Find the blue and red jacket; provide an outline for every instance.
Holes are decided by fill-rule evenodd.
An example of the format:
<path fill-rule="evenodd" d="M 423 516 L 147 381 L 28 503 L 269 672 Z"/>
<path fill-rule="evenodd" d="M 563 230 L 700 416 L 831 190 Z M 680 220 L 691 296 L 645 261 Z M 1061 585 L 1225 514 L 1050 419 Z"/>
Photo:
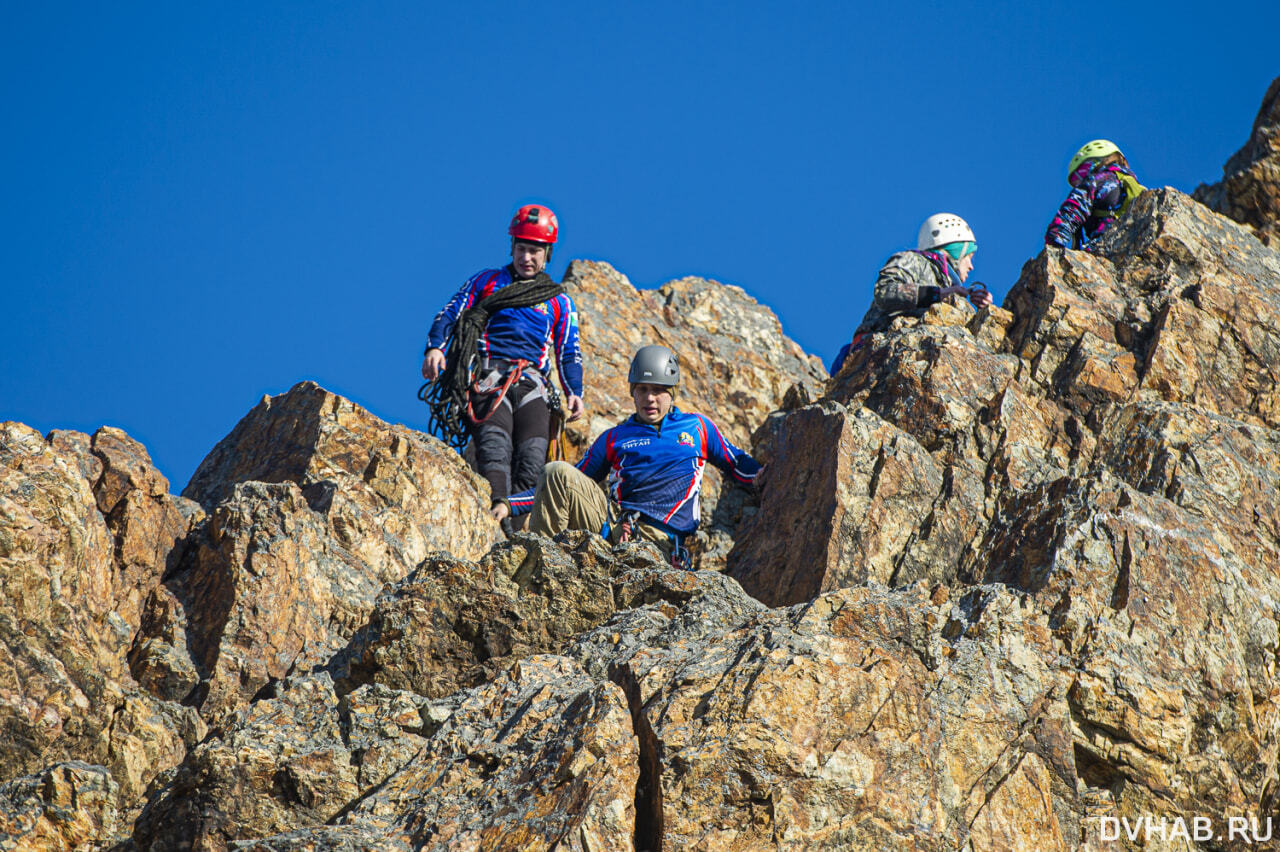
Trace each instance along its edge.
<path fill-rule="evenodd" d="M 601 434 L 577 465 L 578 469 L 596 481 L 606 480 L 606 490 L 624 512 L 636 511 L 648 521 L 681 537 L 695 531 L 700 519 L 700 493 L 705 465 L 708 461 L 725 472 L 735 481 L 748 486 L 753 483 L 761 467 L 750 455 L 728 442 L 711 419 L 700 414 L 684 413 L 674 406 L 659 424 L 646 424 L 632 417 Z M 513 515 L 527 513 L 532 509 L 534 488 L 508 498 Z"/>
<path fill-rule="evenodd" d="M 583 373 L 576 308 L 568 294 L 561 294 L 548 301 L 528 308 L 506 308 L 490 316 L 480 343 L 482 350 L 487 356 L 514 361 L 520 359 L 532 363 L 545 376 L 549 375 L 552 351 L 565 393 L 581 397 L 583 393 Z M 460 314 L 480 300 L 514 282 L 510 266 L 499 269 L 486 269 L 472 276 L 436 316 L 429 333 L 428 348 L 443 349 Z"/>
<path fill-rule="evenodd" d="M 1085 160 L 1069 178 L 1072 189 L 1047 228 L 1045 239 L 1046 244 L 1070 249 L 1082 247 L 1100 237 L 1114 221 L 1129 199 L 1129 194 L 1121 175 L 1134 179 L 1133 171 L 1116 164 L 1100 165 L 1095 161 Z"/>

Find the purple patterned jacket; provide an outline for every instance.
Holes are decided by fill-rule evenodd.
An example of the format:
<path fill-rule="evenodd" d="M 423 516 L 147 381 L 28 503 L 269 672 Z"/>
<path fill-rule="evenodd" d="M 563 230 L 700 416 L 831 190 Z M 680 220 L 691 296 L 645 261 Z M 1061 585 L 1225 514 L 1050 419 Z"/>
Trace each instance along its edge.
<path fill-rule="evenodd" d="M 1073 187 L 1047 229 L 1045 237 L 1046 244 L 1068 248 L 1081 248 L 1101 236 L 1113 222 L 1127 200 L 1126 188 L 1118 175 L 1123 174 L 1134 177 L 1133 172 L 1119 164 L 1100 165 L 1095 161 L 1084 161 L 1068 179 Z"/>

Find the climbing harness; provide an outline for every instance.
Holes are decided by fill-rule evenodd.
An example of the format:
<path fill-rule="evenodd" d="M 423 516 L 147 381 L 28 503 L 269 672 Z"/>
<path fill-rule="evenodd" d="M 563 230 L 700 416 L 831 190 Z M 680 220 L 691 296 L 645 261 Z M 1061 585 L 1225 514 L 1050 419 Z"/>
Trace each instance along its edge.
<path fill-rule="evenodd" d="M 691 556 L 688 550 L 683 546 L 682 537 L 667 530 L 660 530 L 666 534 L 671 544 L 670 564 L 676 570 L 691 570 Z M 638 511 L 632 510 L 622 513 L 618 521 L 619 525 L 618 543 L 623 543 L 635 540 L 639 527 L 645 520 Z M 607 539 L 611 531 L 611 524 L 607 522 L 601 534 Z M 649 526 L 662 529 L 656 525 L 650 522 Z"/>
<path fill-rule="evenodd" d="M 471 423 L 477 426 L 487 421 L 501 405 L 511 387 L 518 383 L 526 367 L 530 366 L 530 362 L 522 359 L 507 362 L 510 366 L 506 371 L 504 380 L 502 371 L 491 368 L 485 371 L 483 376 L 471 384 L 466 407 L 466 414 Z M 477 416 L 474 409 L 474 404 L 477 400 L 488 398 L 484 416 Z"/>
<path fill-rule="evenodd" d="M 623 514 L 621 522 L 619 536 L 619 542 L 626 542 L 630 541 L 635 532 L 636 526 L 639 520 L 639 513 L 634 511 Z"/>
<path fill-rule="evenodd" d="M 673 546 L 671 556 L 671 564 L 674 569 L 681 570 L 692 570 L 691 555 L 685 547 L 673 538 Z"/>
<path fill-rule="evenodd" d="M 469 441 L 469 434 L 461 415 L 473 416 L 471 395 L 476 383 L 477 365 L 482 365 L 481 383 L 489 378 L 491 372 L 484 349 L 483 332 L 491 315 L 503 309 L 529 307 L 549 301 L 564 292 L 563 287 L 541 271 L 534 279 L 517 281 L 478 301 L 460 315 L 452 330 L 446 346 L 446 366 L 434 382 L 428 381 L 420 387 L 417 395 L 430 409 L 428 429 L 460 453 Z M 491 406 L 490 413 L 501 403 L 501 398 L 520 377 L 507 375 L 498 380 L 504 382 L 502 394 Z M 487 283 L 491 283 L 497 276 L 496 272 Z"/>

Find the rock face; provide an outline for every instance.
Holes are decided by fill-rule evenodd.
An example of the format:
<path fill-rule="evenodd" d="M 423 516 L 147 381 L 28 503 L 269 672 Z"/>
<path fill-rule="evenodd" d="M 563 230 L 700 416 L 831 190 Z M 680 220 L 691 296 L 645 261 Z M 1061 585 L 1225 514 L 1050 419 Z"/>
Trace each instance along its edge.
<path fill-rule="evenodd" d="M 501 537 L 480 495 L 482 484 L 454 454 L 427 437 L 388 424 L 313 385 L 304 384 L 282 397 L 262 403 L 210 456 L 187 491 L 196 499 L 175 497 L 140 445 L 119 430 L 104 428 L 93 436 L 57 431 L 45 438 L 21 424 L 4 424 L 0 433 L 0 575 L 5 593 L 0 600 L 0 726 L 5 734 L 0 759 L 17 836 L 37 835 L 53 849 L 99 842 L 68 840 L 90 829 L 105 831 L 109 840 L 126 834 L 156 776 L 173 770 L 211 725 L 222 725 L 292 673 L 326 665 L 364 622 L 384 584 L 399 580 L 433 550 L 478 555 Z M 102 793 L 82 794 L 108 810 L 84 823 L 60 816 L 59 783 L 78 791 L 81 780 Z M 90 767 L 49 774 L 58 761 Z"/>
<path fill-rule="evenodd" d="M 723 583 L 664 568 L 652 546 L 632 544 L 613 555 L 598 537 L 579 536 L 570 555 L 544 539 L 529 536 L 494 550 L 480 565 L 456 560 L 429 562 L 381 598 L 366 628 L 334 662 L 338 686 L 326 671 L 285 678 L 274 691 L 228 718 L 224 735 L 200 744 L 139 820 L 136 840 L 146 849 L 178 848 L 171 838 L 184 835 L 211 847 L 272 834 L 268 848 L 311 848 L 317 843 L 358 848 L 374 836 L 396 848 L 505 848 L 631 849 L 636 830 L 634 804 L 640 763 L 629 704 L 621 688 L 598 673 L 603 647 L 629 646 L 621 637 L 594 647 L 591 662 L 539 654 L 546 650 L 564 651 L 622 609 L 674 607 L 705 590 L 717 594 Z M 763 609 L 736 592 L 747 612 Z M 346 828 L 316 831 L 315 826 L 336 821 Z"/>
<path fill-rule="evenodd" d="M 490 680 L 512 660 L 533 654 L 558 652 L 580 633 L 604 621 L 616 608 L 609 569 L 612 563 L 602 538 L 579 533 L 576 538 L 583 543 L 570 556 L 538 537 L 521 537 L 518 543 L 497 547 L 477 565 L 452 558 L 429 559 L 401 583 L 392 597 L 382 602 L 339 660 L 339 678 L 344 690 L 372 681 L 437 699 Z"/>
<path fill-rule="evenodd" d="M 1048 249 L 1026 267 L 1004 306 L 961 327 L 949 324 L 945 306 L 871 339 L 818 403 L 774 417 L 760 455 L 773 460 L 756 515 L 741 530 L 728 564 L 747 590 L 772 606 L 798 603 L 830 590 L 877 582 L 898 586 L 920 581 L 944 596 L 968 595 L 973 583 L 1012 589 L 1029 611 L 1040 613 L 1065 666 L 1053 667 L 1061 685 L 1061 732 L 1071 742 L 1072 812 L 1117 816 L 1206 814 L 1225 826 L 1230 813 L 1273 813 L 1280 721 L 1275 660 L 1280 554 L 1280 437 L 1275 363 L 1280 356 L 1280 254 L 1261 247 L 1249 233 L 1171 189 L 1144 193 L 1129 218 L 1090 253 Z M 1090 838 L 1089 826 L 1077 818 L 1066 845 Z"/>
<path fill-rule="evenodd" d="M 251 700 L 257 692 L 292 673 L 320 667 L 344 646 L 368 615 L 382 586 L 403 577 L 428 555 L 439 550 L 476 557 L 502 536 L 487 511 L 487 486 L 445 445 L 403 427 L 390 427 L 366 411 L 308 382 L 279 397 L 263 399 L 201 463 L 184 493 L 208 506 L 211 514 L 175 560 L 164 586 L 153 593 L 134 657 L 134 669 L 164 695 L 194 703 L 212 725 Z"/>
<path fill-rule="evenodd" d="M 1063 847 L 1065 838 L 1079 837 L 1078 805 L 1065 729 L 1064 685 L 1045 663 L 1052 637 L 1041 619 L 1023 612 L 1009 593 L 994 590 L 972 604 L 968 616 L 932 604 L 924 587 L 898 592 L 863 587 L 822 596 L 809 605 L 765 613 L 706 642 L 672 642 L 668 648 L 643 650 L 615 664 L 618 679 L 630 684 L 658 756 L 663 848 L 748 849 L 795 848 L 996 848 L 1012 837 L 1036 838 L 1040 848 Z"/>
<path fill-rule="evenodd" d="M 403 574 L 436 549 L 475 559 L 502 536 L 484 509 L 488 502 L 487 486 L 470 472 L 455 452 L 403 426 L 389 426 L 364 409 L 307 381 L 278 397 L 263 399 L 203 461 L 182 494 L 210 508 L 228 498 L 238 482 L 295 483 L 313 509 L 324 517 L 334 539 L 355 557 L 378 570 Z"/>
<path fill-rule="evenodd" d="M 1259 239 L 1273 247 L 1280 236 L 1280 78 L 1276 78 L 1268 89 L 1254 124 L 1249 141 L 1224 165 L 1224 179 L 1217 184 L 1199 186 L 1195 192 L 1195 198 L 1215 210 L 1253 228 Z"/>
<path fill-rule="evenodd" d="M 119 836 L 118 813 L 118 785 L 104 768 L 81 763 L 66 763 L 52 766 L 35 775 L 18 778 L 0 785 L 0 849 L 94 849 L 107 847 Z"/>
<path fill-rule="evenodd" d="M 742 381 L 786 399 L 757 409 L 753 452 L 769 464 L 758 498 L 719 501 L 731 573 L 671 571 L 648 543 L 611 548 L 593 534 L 496 542 L 482 484 L 444 447 L 307 384 L 258 406 L 208 458 L 182 498 L 174 498 L 140 446 L 118 430 L 40 435 L 18 423 L 0 427 L 0 849 L 390 850 L 1209 849 L 1274 848 L 1266 822 L 1280 817 L 1280 256 L 1246 229 L 1169 188 L 1147 192 L 1090 253 L 1047 249 L 1027 264 L 1004 306 L 971 317 L 944 304 L 871 337 L 815 401 L 762 372 Z M 676 345 L 755 348 L 755 319 L 738 321 L 709 284 L 662 295 L 691 319 L 688 342 L 716 327 L 724 337 Z M 601 265 L 574 265 L 584 293 L 626 283 Z M 1194 818 L 1207 819 L 1216 839 L 1192 838 Z M 465 520 L 450 525 L 431 514 L 441 505 Z"/>
<path fill-rule="evenodd" d="M 327 676 L 289 679 L 215 739 L 200 745 L 139 821 L 135 839 L 143 848 L 165 849 L 178 826 L 197 826 L 194 841 L 211 848 L 256 837 L 260 849 L 450 849 L 575 849 L 952 848 L 999 846 L 1008 837 L 1037 838 L 1044 848 L 1067 848 L 1085 832 L 1068 723 L 1068 679 L 1050 665 L 1056 654 L 1047 620 L 999 586 L 978 589 L 957 605 L 933 600 L 923 586 L 893 591 L 879 587 L 842 590 L 790 610 L 766 610 L 716 574 L 670 572 L 649 551 L 611 558 L 615 599 L 630 605 L 551 656 L 527 655 L 481 684 L 436 700 L 381 684 L 365 684 L 340 699 Z M 395 595 L 378 606 L 399 607 Z"/>
<path fill-rule="evenodd" d="M 128 812 L 136 808 L 156 772 L 180 762 L 187 747 L 204 734 L 203 724 L 192 710 L 148 694 L 132 677 L 126 656 L 141 619 L 140 600 L 159 583 L 169 551 L 199 515 L 198 507 L 168 495 L 168 486 L 141 446 L 119 430 L 103 428 L 92 437 L 81 433 L 55 432 L 47 439 L 19 423 L 0 425 L 0 669 L 0 775 L 6 781 L 45 772 L 44 780 L 9 788 L 11 798 L 33 789 L 39 796 L 70 799 L 83 782 L 95 791 L 84 798 Z M 58 832 L 47 824 L 48 808 L 27 803 L 16 823 L 53 838 Z M 84 761 L 110 768 L 109 784 L 94 770 L 53 771 L 54 763 Z M 103 827 L 94 815 L 83 826 L 73 817 L 66 830 L 77 833 Z"/>
<path fill-rule="evenodd" d="M 1059 481 L 1092 482 L 1105 469 L 1133 488 L 1173 499 L 1232 532 L 1238 553 L 1257 553 L 1280 565 L 1280 547 L 1267 501 L 1274 495 L 1278 389 L 1274 365 L 1280 354 L 1280 256 L 1257 246 L 1247 233 L 1170 189 L 1144 194 L 1130 224 L 1105 239 L 1095 254 L 1049 249 L 1028 265 L 1005 305 L 963 327 L 945 324 L 947 306 L 940 305 L 922 320 L 900 320 L 896 331 L 872 337 L 821 402 L 775 419 L 759 455 L 776 461 L 764 482 L 760 513 L 742 531 L 730 560 L 732 573 L 769 604 L 787 604 L 867 578 L 897 585 L 919 579 L 945 583 L 982 576 L 987 531 L 1008 499 Z M 1206 477 L 1184 458 L 1212 434 L 1215 458 L 1202 460 L 1228 478 Z"/>

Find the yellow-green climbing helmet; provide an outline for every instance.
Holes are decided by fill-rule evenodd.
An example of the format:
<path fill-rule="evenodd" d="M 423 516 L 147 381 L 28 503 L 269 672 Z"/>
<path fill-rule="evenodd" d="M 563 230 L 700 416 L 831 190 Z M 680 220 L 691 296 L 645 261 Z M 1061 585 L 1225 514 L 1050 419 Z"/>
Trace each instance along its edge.
<path fill-rule="evenodd" d="M 1084 161 L 1105 157 L 1113 153 L 1119 153 L 1120 149 L 1111 141 L 1104 139 L 1097 139 L 1087 143 L 1079 149 L 1071 159 L 1068 170 L 1068 181 L 1075 171 Z"/>

